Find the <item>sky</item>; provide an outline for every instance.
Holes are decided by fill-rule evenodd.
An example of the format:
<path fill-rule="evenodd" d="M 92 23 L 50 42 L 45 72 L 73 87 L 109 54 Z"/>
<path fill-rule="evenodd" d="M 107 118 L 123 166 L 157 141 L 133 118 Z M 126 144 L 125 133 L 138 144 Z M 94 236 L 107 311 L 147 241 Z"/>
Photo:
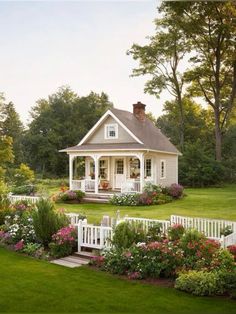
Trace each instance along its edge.
<path fill-rule="evenodd" d="M 30 109 L 38 99 L 45 98 L 56 91 L 60 86 L 69 85 L 79 96 L 86 96 L 92 91 L 99 93 L 106 92 L 116 108 L 132 110 L 132 104 L 141 101 L 147 105 L 146 109 L 156 116 L 160 115 L 164 103 L 169 97 L 166 92 L 162 93 L 161 98 L 157 99 L 153 96 L 144 93 L 144 84 L 148 77 L 140 77 L 134 78 L 130 77 L 133 68 L 139 64 L 130 57 L 126 53 L 133 43 L 144 44 L 149 41 L 145 38 L 155 33 L 155 26 L 153 21 L 157 15 L 157 1 L 146 1 L 83 1 L 19 2 L 0 2 L 0 37 L 1 41 L 0 56 L 0 92 L 4 93 L 7 100 L 13 102 L 24 123 L 28 122 Z"/>

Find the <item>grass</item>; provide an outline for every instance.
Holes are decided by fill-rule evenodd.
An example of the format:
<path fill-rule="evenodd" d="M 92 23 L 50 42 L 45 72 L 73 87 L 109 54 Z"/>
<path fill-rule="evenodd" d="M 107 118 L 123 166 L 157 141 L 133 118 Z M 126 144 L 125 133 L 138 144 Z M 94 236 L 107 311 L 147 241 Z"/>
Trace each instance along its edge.
<path fill-rule="evenodd" d="M 89 222 L 100 222 L 103 215 L 115 216 L 118 209 L 120 212 L 121 216 L 126 215 L 137 217 L 163 219 L 169 219 L 170 215 L 174 214 L 179 215 L 197 217 L 206 217 L 220 219 L 236 220 L 236 184 L 218 188 L 185 189 L 187 196 L 180 200 L 178 200 L 168 204 L 152 206 L 134 206 L 130 207 L 124 206 L 116 206 L 108 204 L 80 204 L 76 205 L 68 204 L 56 204 L 58 208 L 64 207 L 69 212 L 85 213 L 87 215 Z"/>
<path fill-rule="evenodd" d="M 84 266 L 76 269 L 71 269 L 26 257 L 20 255 L 0 247 L 0 312 L 61 312 L 73 312 L 82 313 L 86 312 L 95 313 L 156 313 L 160 314 L 165 313 L 202 313 L 206 314 L 211 313 L 217 314 L 226 313 L 235 313 L 235 301 L 221 298 L 200 297 L 196 297 L 177 291 L 173 288 L 169 288 L 149 285 L 138 282 L 131 282 Z"/>

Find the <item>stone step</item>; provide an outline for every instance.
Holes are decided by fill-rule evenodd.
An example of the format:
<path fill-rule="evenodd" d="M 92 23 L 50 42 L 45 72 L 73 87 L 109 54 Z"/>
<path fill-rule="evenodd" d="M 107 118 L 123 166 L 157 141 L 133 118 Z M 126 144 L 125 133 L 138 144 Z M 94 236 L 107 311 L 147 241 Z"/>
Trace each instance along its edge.
<path fill-rule="evenodd" d="M 82 251 L 80 252 L 76 252 L 75 251 L 74 256 L 84 259 L 87 259 L 88 261 L 94 257 L 95 255 L 94 253 L 86 251 Z"/>
<path fill-rule="evenodd" d="M 89 261 L 90 260 L 81 258 L 78 256 L 69 256 L 64 258 L 63 259 L 63 260 L 74 263 L 78 264 L 85 265 L 89 263 Z"/>
<path fill-rule="evenodd" d="M 79 256 L 74 255 L 70 255 L 70 256 L 65 257 L 51 261 L 51 263 L 71 268 L 79 267 L 83 265 L 87 265 L 89 263 L 89 259 L 83 258 Z"/>

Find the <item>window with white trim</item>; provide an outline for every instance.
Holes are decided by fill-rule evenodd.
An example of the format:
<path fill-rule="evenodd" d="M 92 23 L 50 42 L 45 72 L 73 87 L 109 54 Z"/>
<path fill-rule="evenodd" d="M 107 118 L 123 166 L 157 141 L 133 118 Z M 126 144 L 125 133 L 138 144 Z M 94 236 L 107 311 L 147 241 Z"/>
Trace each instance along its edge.
<path fill-rule="evenodd" d="M 105 139 L 117 139 L 118 137 L 118 124 L 106 124 L 105 127 Z"/>
<path fill-rule="evenodd" d="M 166 175 L 166 161 L 165 160 L 161 160 L 160 163 L 160 177 L 161 179 L 165 179 Z"/>
<path fill-rule="evenodd" d="M 151 177 L 152 175 L 152 162 L 151 158 L 147 158 L 149 159 L 145 159 L 145 177 Z"/>

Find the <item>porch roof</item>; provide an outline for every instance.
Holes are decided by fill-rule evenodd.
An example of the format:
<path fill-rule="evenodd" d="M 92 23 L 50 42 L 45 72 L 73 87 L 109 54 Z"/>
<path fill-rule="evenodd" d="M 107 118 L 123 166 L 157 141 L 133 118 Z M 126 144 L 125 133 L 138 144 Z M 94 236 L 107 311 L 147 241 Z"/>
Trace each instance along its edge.
<path fill-rule="evenodd" d="M 110 143 L 108 144 L 88 144 L 72 146 L 65 149 L 60 150 L 60 152 L 68 152 L 73 151 L 71 152 L 82 151 L 91 151 L 118 150 L 134 150 L 132 149 L 139 150 L 148 150 L 148 149 L 145 145 L 137 143 Z"/>

